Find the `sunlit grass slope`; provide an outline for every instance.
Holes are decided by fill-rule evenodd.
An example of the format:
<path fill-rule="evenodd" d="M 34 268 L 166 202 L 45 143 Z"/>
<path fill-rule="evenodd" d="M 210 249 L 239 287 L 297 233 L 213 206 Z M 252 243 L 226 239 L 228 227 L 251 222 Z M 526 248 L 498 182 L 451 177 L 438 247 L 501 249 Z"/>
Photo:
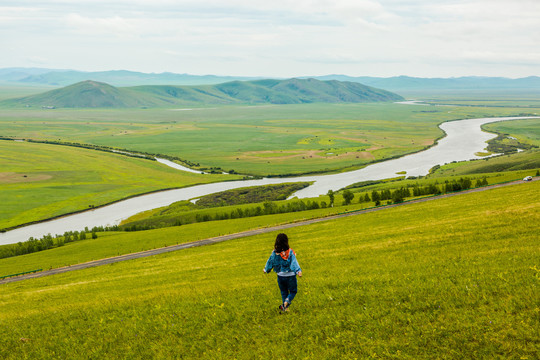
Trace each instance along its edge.
<path fill-rule="evenodd" d="M 105 204 L 134 195 L 162 189 L 216 181 L 232 178 L 219 175 L 201 175 L 178 171 L 153 161 L 133 158 L 115 154 L 72 147 L 0 140 L 0 203 L 0 228 L 6 228 L 63 214 Z"/>
<path fill-rule="evenodd" d="M 271 250 L 275 234 L 247 238 L 160 256 L 0 286 L 0 357 L 8 359 L 86 358 L 129 359 L 166 358 L 302 358 L 487 359 L 500 358 L 533 359 L 538 355 L 540 256 L 539 226 L 540 182 L 534 182 L 420 204 L 405 206 L 375 213 L 293 229 L 288 233 L 305 275 L 299 282 L 299 293 L 287 315 L 278 315 L 279 294 L 274 274 L 265 276 L 261 270 Z"/>

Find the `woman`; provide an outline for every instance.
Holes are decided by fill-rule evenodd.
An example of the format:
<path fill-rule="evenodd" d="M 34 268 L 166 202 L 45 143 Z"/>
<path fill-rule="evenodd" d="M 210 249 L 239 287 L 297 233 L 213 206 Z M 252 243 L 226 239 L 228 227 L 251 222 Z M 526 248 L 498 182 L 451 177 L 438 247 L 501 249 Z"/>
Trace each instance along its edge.
<path fill-rule="evenodd" d="M 280 312 L 287 312 L 291 303 L 297 293 L 297 283 L 296 274 L 300 277 L 302 276 L 302 271 L 297 261 L 295 252 L 289 246 L 287 234 L 281 233 L 277 235 L 273 251 L 269 258 L 263 271 L 267 274 L 273 269 L 277 274 L 278 285 L 282 296 L 282 303 L 279 307 Z"/>

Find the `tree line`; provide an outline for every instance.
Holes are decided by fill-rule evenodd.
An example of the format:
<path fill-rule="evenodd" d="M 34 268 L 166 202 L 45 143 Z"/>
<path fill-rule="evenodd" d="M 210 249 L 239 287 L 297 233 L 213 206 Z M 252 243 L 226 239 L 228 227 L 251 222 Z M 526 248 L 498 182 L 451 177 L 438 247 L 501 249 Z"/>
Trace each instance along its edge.
<path fill-rule="evenodd" d="M 336 192 L 329 190 L 327 194 L 330 202 L 313 200 L 306 201 L 299 199 L 281 205 L 269 200 L 260 205 L 246 208 L 237 208 L 233 210 L 224 212 L 217 211 L 213 213 L 206 212 L 181 216 L 172 216 L 168 218 L 153 219 L 151 218 L 132 223 L 114 227 L 114 230 L 131 231 L 140 231 L 172 226 L 179 226 L 194 223 L 223 220 L 243 218 L 303 211 L 323 208 L 334 207 Z M 418 184 L 410 185 L 396 189 L 374 190 L 370 192 L 354 193 L 348 188 L 341 193 L 343 200 L 340 206 L 351 205 L 356 198 L 356 203 L 373 202 L 376 206 L 380 206 L 384 200 L 387 204 L 403 202 L 406 198 L 413 197 L 435 195 L 452 192 L 466 190 L 472 187 L 473 181 L 468 178 L 462 178 L 458 180 L 446 181 L 441 184 L 435 183 L 424 186 Z M 475 187 L 488 185 L 487 178 L 476 180 Z"/>
<path fill-rule="evenodd" d="M 38 238 L 31 237 L 26 241 L 5 245 L 0 247 L 0 259 L 33 253 L 63 246 L 68 243 L 89 239 L 97 239 L 99 228 L 95 227 L 90 230 L 86 228 L 82 231 L 67 231 L 62 235 L 58 235 L 53 236 L 50 234 L 45 235 L 38 239 Z"/>

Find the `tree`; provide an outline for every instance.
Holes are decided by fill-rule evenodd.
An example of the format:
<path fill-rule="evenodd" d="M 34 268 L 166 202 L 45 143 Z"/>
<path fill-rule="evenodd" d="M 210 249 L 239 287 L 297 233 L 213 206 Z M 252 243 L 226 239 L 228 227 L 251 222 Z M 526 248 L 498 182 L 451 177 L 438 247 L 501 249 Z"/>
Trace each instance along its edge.
<path fill-rule="evenodd" d="M 400 190 L 395 190 L 392 194 L 392 201 L 395 203 L 400 203 L 404 201 L 404 194 L 402 190 L 403 189 L 398 189 Z"/>
<path fill-rule="evenodd" d="M 329 207 L 333 207 L 334 201 L 334 192 L 333 190 L 329 190 L 327 194 L 329 196 L 330 204 L 329 202 Z"/>
<path fill-rule="evenodd" d="M 264 209 L 264 213 L 268 215 L 269 214 L 274 214 L 275 212 L 276 207 L 274 203 L 268 200 L 266 200 L 263 204 Z"/>
<path fill-rule="evenodd" d="M 354 198 L 354 194 L 348 189 L 343 192 L 344 205 L 349 205 Z"/>
<path fill-rule="evenodd" d="M 378 192 L 374 190 L 373 189 L 371 197 L 372 201 L 376 202 L 380 200 L 381 200 L 381 198 Z"/>
<path fill-rule="evenodd" d="M 368 193 L 366 193 L 364 197 L 364 202 L 370 202 L 371 200 L 371 199 Z"/>

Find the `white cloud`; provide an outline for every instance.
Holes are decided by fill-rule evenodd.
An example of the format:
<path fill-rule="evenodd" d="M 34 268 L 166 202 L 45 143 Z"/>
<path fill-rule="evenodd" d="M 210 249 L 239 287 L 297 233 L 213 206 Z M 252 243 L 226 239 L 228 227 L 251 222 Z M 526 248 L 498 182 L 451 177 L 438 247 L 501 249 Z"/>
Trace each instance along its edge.
<path fill-rule="evenodd" d="M 80 33 L 94 35 L 92 36 L 101 35 L 124 35 L 133 34 L 137 28 L 137 26 L 133 20 L 128 20 L 118 16 L 106 18 L 95 18 L 85 17 L 78 14 L 68 14 L 65 19 L 67 28 Z"/>
<path fill-rule="evenodd" d="M 376 75 L 459 76 L 468 71 L 483 75 L 521 76 L 540 74 L 537 46 L 540 41 L 540 0 L 329 0 L 91 0 L 4 0 L 0 8 L 0 47 L 10 50 L 0 59 L 0 67 L 29 65 L 31 57 L 43 58 L 49 67 L 80 68 L 87 70 L 122 68 L 145 71 L 168 71 L 202 73 L 291 76 L 342 72 L 352 75 Z"/>

